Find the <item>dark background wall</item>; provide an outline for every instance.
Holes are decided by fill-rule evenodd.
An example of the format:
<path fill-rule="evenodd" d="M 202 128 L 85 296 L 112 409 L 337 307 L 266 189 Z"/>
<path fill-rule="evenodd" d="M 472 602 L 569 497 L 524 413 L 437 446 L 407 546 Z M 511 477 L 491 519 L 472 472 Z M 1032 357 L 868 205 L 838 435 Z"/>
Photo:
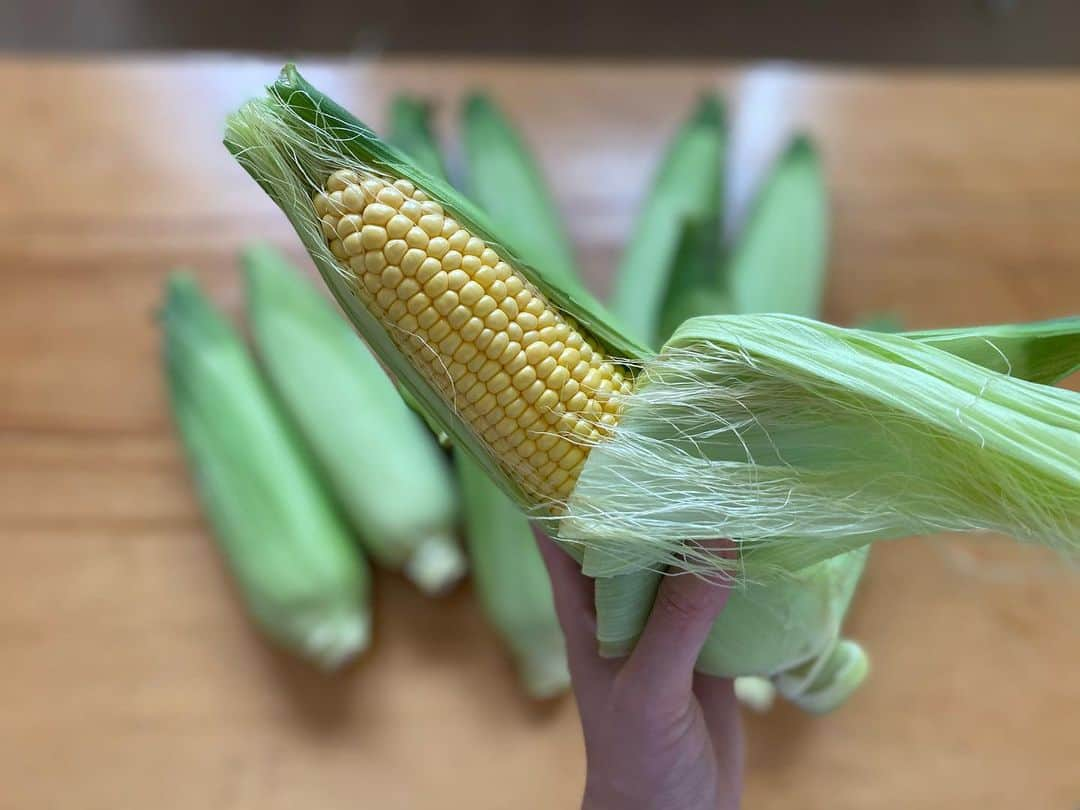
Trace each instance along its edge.
<path fill-rule="evenodd" d="M 395 0 L 316 3 L 248 0 L 217 2 L 170 0 L 3 0 L 0 4 L 0 48 L 33 51 L 212 49 L 300 52 L 547 56 L 709 59 L 775 58 L 838 62 L 881 62 L 903 64 L 1035 66 L 1080 64 L 1080 3 L 1076 0 L 820 0 L 816 2 L 661 2 L 554 0 Z"/>

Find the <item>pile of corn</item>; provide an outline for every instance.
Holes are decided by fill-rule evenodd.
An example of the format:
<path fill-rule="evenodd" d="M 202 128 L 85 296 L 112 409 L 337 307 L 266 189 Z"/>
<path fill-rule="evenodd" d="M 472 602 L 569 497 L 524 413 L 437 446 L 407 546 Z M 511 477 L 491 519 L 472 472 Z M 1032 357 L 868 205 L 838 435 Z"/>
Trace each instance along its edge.
<path fill-rule="evenodd" d="M 1074 369 L 1080 359 L 1080 321 L 881 337 L 752 313 L 769 311 L 818 316 L 824 280 L 827 225 L 821 167 L 810 141 L 797 137 L 774 166 L 738 239 L 731 245 L 722 236 L 726 134 L 721 106 L 709 97 L 679 131 L 661 167 L 618 272 L 611 315 L 585 290 L 550 196 L 522 141 L 488 100 L 473 97 L 463 110 L 469 200 L 448 184 L 423 104 L 399 99 L 392 113 L 394 149 L 287 68 L 267 98 L 253 102 L 231 118 L 226 144 L 289 216 L 338 302 L 370 346 L 370 352 L 307 290 L 265 250 L 249 256 L 249 282 L 262 275 L 279 296 L 252 296 L 253 333 L 277 399 L 253 384 L 265 415 L 282 408 L 281 431 L 303 437 L 278 454 L 302 476 L 324 482 L 375 559 L 404 570 L 427 591 L 446 588 L 464 568 L 452 539 L 456 517 L 449 470 L 370 353 L 389 370 L 406 401 L 453 452 L 478 595 L 513 653 L 529 693 L 548 696 L 565 688 L 567 675 L 551 594 L 525 515 L 541 520 L 597 580 L 598 643 L 602 654 L 625 655 L 645 623 L 664 564 L 700 570 L 726 563 L 697 549 L 695 539 L 729 535 L 741 543 L 732 596 L 701 655 L 699 670 L 723 676 L 762 676 L 770 681 L 742 681 L 743 693 L 768 698 L 772 686 L 808 711 L 828 711 L 860 684 L 868 668 L 860 646 L 839 636 L 871 540 L 939 528 L 1002 528 L 1032 540 L 1069 546 L 1078 501 L 1080 426 L 1072 398 L 1015 379 L 1050 382 Z M 828 441 L 855 446 L 843 433 L 851 406 L 880 410 L 868 424 L 906 426 L 941 439 L 913 449 L 945 477 L 914 482 L 930 492 L 956 483 L 944 460 L 964 451 L 973 454 L 968 476 L 1024 483 L 1013 502 L 990 506 L 975 496 L 943 504 L 927 498 L 872 526 L 841 524 L 830 511 L 849 479 L 822 476 L 816 452 Z M 709 419 L 734 389 L 752 406 L 755 389 L 802 398 L 774 451 L 803 461 L 783 468 L 806 522 L 777 532 L 777 516 L 753 487 L 768 483 L 769 465 L 747 461 L 744 482 L 717 495 L 679 496 L 682 486 L 737 467 L 741 436 L 733 449 Z M 340 620 L 340 598 L 318 622 L 319 603 L 295 583 L 275 595 L 272 582 L 245 576 L 256 564 L 235 552 L 236 521 L 209 510 L 254 611 L 271 634 L 317 660 L 334 664 L 348 657 Z M 370 454 L 398 430 L 413 433 L 408 469 L 428 475 L 434 508 L 405 525 L 363 497 L 367 477 L 349 461 Z M 992 381 L 998 410 L 983 418 L 981 448 L 971 448 L 971 423 L 931 415 L 911 394 L 878 391 L 892 369 L 932 377 L 945 409 Z M 197 449 L 184 425 L 191 376 L 169 365 L 178 419 L 201 484 L 220 453 Z M 283 635 L 258 607 L 268 602 L 306 612 L 298 630 Z M 273 492 L 267 471 L 235 463 L 236 492 Z M 353 573 L 347 600 L 358 626 L 366 609 L 366 575 Z M 265 540 L 266 546 L 303 546 L 284 523 Z M 806 357 L 782 345 L 787 334 L 822 344 Z M 850 352 L 866 383 L 834 373 Z M 1039 439 L 1059 449 L 1035 463 L 1028 452 Z M 998 429 L 1027 419 L 1028 439 Z M 166 306 L 167 348 L 177 339 L 170 317 Z M 339 549 L 341 532 L 336 528 L 323 539 Z M 643 463 L 676 452 L 671 464 Z M 764 377 L 781 356 L 779 377 Z M 244 355 L 233 335 L 231 354 Z"/>

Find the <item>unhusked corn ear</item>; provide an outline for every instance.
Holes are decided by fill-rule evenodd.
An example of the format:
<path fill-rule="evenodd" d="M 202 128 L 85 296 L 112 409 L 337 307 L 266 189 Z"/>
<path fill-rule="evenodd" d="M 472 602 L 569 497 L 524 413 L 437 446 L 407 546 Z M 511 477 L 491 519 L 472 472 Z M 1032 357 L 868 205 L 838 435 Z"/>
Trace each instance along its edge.
<path fill-rule="evenodd" d="M 500 256 L 497 250 L 462 227 L 422 191 L 406 180 L 393 180 L 350 170 L 333 172 L 313 202 L 332 252 L 354 279 L 356 294 L 386 327 L 396 345 L 414 361 L 428 380 L 496 454 L 501 465 L 531 494 L 545 500 L 563 501 L 570 495 L 592 444 L 610 435 L 621 411 L 621 398 L 631 392 L 632 381 L 576 323 L 551 306 L 542 293 Z M 386 227 L 398 216 L 415 217 L 425 234 L 438 234 L 446 243 L 404 250 L 391 239 Z"/>

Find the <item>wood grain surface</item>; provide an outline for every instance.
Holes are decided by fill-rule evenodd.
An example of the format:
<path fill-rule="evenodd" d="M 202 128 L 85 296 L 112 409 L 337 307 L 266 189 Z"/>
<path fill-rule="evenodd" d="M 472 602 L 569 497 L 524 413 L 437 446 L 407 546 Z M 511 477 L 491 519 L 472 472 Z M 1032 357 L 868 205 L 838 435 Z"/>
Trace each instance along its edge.
<path fill-rule="evenodd" d="M 466 588 L 441 601 L 424 600 L 396 576 L 379 577 L 375 647 L 354 668 L 328 679 L 266 648 L 244 620 L 196 505 L 169 423 L 158 365 L 154 314 L 168 269 L 191 266 L 233 312 L 241 297 L 233 257 L 245 240 L 267 238 L 300 258 L 286 222 L 219 146 L 223 115 L 274 77 L 273 63 L 206 58 L 170 61 L 0 61 L 0 707 L 0 808 L 7 810 L 378 808 L 572 808 L 580 795 L 585 765 L 572 701 L 528 705 Z M 841 324 L 887 310 L 914 327 L 1053 317 L 1080 311 L 1080 75 L 887 73 L 611 64 L 413 62 L 310 65 L 309 77 L 379 127 L 391 93 L 405 89 L 446 98 L 440 117 L 450 145 L 459 94 L 476 85 L 490 89 L 523 127 L 550 177 L 594 287 L 602 293 L 660 149 L 699 92 L 714 87 L 730 94 L 737 139 L 732 201 L 741 210 L 760 168 L 794 126 L 812 131 L 824 150 L 834 203 L 833 256 L 827 315 Z M 873 655 L 874 673 L 865 688 L 839 713 L 815 720 L 786 707 L 749 720 L 749 808 L 1021 808 L 1071 810 L 1080 804 L 1080 589 L 1055 558 L 991 539 L 898 541 L 875 552 L 849 628 Z"/>

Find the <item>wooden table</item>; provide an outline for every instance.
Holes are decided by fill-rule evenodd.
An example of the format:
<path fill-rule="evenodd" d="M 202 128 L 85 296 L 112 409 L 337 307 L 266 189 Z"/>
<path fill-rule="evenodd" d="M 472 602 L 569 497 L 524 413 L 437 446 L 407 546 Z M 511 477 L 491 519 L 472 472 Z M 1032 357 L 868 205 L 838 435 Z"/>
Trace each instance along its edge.
<path fill-rule="evenodd" d="M 375 649 L 352 670 L 327 679 L 267 649 L 250 631 L 211 546 L 172 435 L 158 368 L 154 312 L 169 268 L 191 266 L 234 311 L 240 295 L 232 259 L 245 240 L 265 238 L 299 253 L 283 219 L 219 146 L 223 115 L 273 77 L 275 65 L 250 60 L 144 60 L 122 62 L 0 61 L 0 606 L 0 808 L 5 810 L 157 808 L 571 808 L 583 778 L 583 752 L 572 701 L 536 706 L 524 702 L 467 589 L 440 601 L 423 600 L 396 576 L 379 579 Z M 834 249 L 827 315 L 842 324 L 887 309 L 917 327 L 1059 316 L 1080 311 L 1080 77 L 721 69 L 705 66 L 410 63 L 311 66 L 310 77 L 378 127 L 392 92 L 405 89 L 456 98 L 473 85 L 491 88 L 536 145 L 592 279 L 601 292 L 662 145 L 701 89 L 722 88 L 738 101 L 739 164 L 733 197 L 744 202 L 758 166 L 792 125 L 810 129 L 824 149 L 835 203 Z M 749 721 L 749 808 L 1075 808 L 1080 800 L 1079 588 L 1050 557 L 989 540 L 977 543 L 910 541 L 883 547 L 874 556 L 849 629 L 873 653 L 874 676 L 844 710 L 815 720 L 785 707 Z"/>

